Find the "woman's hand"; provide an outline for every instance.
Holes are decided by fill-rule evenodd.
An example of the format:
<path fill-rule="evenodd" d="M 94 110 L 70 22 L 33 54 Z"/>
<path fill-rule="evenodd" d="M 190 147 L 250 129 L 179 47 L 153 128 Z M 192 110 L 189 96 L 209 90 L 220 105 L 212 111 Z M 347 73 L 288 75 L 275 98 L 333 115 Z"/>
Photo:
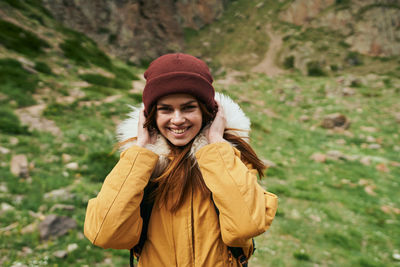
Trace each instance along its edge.
<path fill-rule="evenodd" d="M 144 113 L 144 109 L 143 109 L 140 111 L 138 124 L 138 130 L 137 141 L 136 145 L 141 147 L 145 147 L 148 144 L 153 144 L 155 141 L 155 135 L 149 132 L 149 131 L 145 126 L 144 128 L 144 124 L 146 120 Z"/>
<path fill-rule="evenodd" d="M 226 127 L 226 119 L 225 114 L 223 108 L 219 102 L 217 100 L 218 110 L 216 115 L 211 125 L 207 131 L 206 135 L 208 139 L 209 143 L 224 142 L 225 142 L 225 138 L 224 140 L 223 137 L 224 131 Z"/>

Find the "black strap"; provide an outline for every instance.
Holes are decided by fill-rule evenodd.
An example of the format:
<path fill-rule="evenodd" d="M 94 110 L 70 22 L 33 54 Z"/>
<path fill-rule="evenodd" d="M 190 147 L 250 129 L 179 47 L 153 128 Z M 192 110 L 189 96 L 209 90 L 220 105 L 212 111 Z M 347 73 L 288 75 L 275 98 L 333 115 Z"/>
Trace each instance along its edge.
<path fill-rule="evenodd" d="M 140 206 L 140 217 L 141 215 L 143 221 L 141 234 L 140 237 L 138 244 L 134 246 L 134 247 L 130 249 L 130 267 L 134 267 L 134 262 L 133 264 L 134 257 L 135 253 L 137 257 L 137 261 L 139 261 L 139 256 L 143 248 L 144 244 L 147 239 L 147 237 L 148 227 L 153 206 L 154 206 L 154 200 L 151 195 L 153 191 L 157 188 L 157 185 L 155 185 L 151 183 L 150 183 L 145 187 L 143 197 Z"/>

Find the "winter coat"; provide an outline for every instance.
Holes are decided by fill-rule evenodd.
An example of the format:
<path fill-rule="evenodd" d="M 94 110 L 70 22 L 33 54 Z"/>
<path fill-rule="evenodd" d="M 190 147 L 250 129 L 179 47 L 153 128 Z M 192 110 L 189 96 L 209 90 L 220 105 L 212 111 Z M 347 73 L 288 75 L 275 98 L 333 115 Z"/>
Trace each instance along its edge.
<path fill-rule="evenodd" d="M 257 182 L 256 170 L 240 160 L 240 152 L 229 143 L 218 143 L 208 144 L 203 132 L 196 137 L 192 147 L 191 155 L 197 162 L 205 183 L 212 195 L 203 193 L 196 189 L 191 189 L 185 196 L 182 206 L 174 214 L 156 201 L 153 208 L 148 228 L 148 236 L 140 256 L 139 266 L 197 266 L 201 267 L 230 266 L 240 266 L 228 250 L 226 246 L 241 247 L 249 258 L 252 251 L 252 238 L 266 231 L 269 227 L 275 215 L 277 207 L 277 197 L 273 194 L 265 191 Z M 84 228 L 85 235 L 92 243 L 103 248 L 130 249 L 138 243 L 142 227 L 142 219 L 140 215 L 140 204 L 143 197 L 143 191 L 151 177 L 156 177 L 164 170 L 168 160 L 169 147 L 162 136 L 158 136 L 155 144 L 144 148 L 129 144 L 121 154 L 119 161 L 107 177 L 97 197 L 90 200 L 87 209 Z M 227 97 L 217 94 L 226 114 L 228 128 L 249 130 L 250 122 L 239 107 Z M 121 141 L 137 135 L 138 108 L 131 113 L 131 117 L 118 128 Z M 249 131 L 239 131 L 239 135 L 247 135 Z M 215 207 L 220 211 L 218 216 Z"/>

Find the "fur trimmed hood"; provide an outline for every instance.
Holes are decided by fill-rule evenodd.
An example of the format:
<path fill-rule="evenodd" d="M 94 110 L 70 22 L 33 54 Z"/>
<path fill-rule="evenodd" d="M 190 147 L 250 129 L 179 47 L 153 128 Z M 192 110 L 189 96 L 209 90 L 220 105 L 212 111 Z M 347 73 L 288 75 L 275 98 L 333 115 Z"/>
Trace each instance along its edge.
<path fill-rule="evenodd" d="M 244 138 L 248 138 L 250 130 L 250 121 L 238 104 L 233 101 L 229 96 L 220 93 L 216 93 L 215 98 L 221 105 L 223 108 L 226 116 L 227 128 L 237 129 L 232 133 Z M 119 142 L 121 142 L 137 136 L 138 124 L 139 116 L 141 108 L 143 108 L 143 103 L 136 107 L 131 105 L 132 111 L 128 114 L 129 118 L 120 123 L 117 128 L 117 138 Z M 167 141 L 161 134 L 158 133 L 155 144 L 147 145 L 146 148 L 147 148 L 160 156 L 166 159 L 170 151 Z M 191 154 L 193 155 L 202 147 L 208 144 L 208 141 L 204 133 L 204 128 L 195 138 L 191 150 Z M 123 151 L 136 144 L 136 141 L 132 141 L 122 146 L 119 150 Z"/>

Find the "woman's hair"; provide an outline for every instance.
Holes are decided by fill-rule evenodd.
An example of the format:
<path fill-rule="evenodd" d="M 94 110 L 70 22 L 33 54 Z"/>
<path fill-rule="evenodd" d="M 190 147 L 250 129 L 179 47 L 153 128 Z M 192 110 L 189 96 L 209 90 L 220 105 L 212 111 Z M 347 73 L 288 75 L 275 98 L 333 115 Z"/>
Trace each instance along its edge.
<path fill-rule="evenodd" d="M 157 196 L 161 202 L 165 204 L 167 208 L 173 212 L 177 211 L 182 204 L 186 195 L 191 188 L 199 188 L 202 192 L 206 194 L 210 192 L 203 179 L 197 163 L 194 157 L 190 155 L 193 140 L 186 145 L 182 147 L 175 146 L 168 142 L 172 151 L 169 156 L 171 160 L 167 167 L 161 175 L 150 181 L 157 185 L 155 190 L 152 195 L 153 197 Z M 245 163 L 250 164 L 256 169 L 261 178 L 264 174 L 263 172 L 266 167 L 263 163 L 257 156 L 255 152 L 247 142 L 237 135 L 230 132 L 238 129 L 226 129 L 224 133 L 223 138 L 233 144 L 241 153 L 241 158 Z M 156 123 L 157 108 L 154 104 L 147 116 L 144 126 L 151 131 L 158 131 Z M 198 102 L 202 115 L 202 129 L 214 119 L 215 115 L 207 110 L 206 106 L 200 100 Z"/>

